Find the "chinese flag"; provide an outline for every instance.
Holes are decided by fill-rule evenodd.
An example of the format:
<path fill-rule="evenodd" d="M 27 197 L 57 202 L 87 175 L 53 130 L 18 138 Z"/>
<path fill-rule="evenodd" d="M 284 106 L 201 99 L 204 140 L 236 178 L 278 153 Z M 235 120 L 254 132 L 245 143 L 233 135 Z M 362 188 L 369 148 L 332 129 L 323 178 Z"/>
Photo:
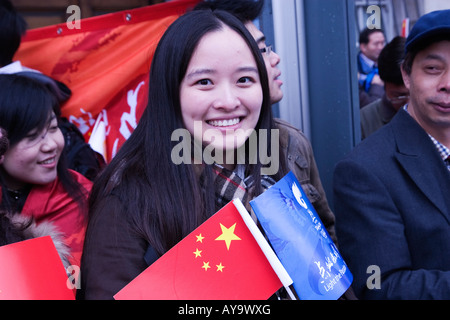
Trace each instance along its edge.
<path fill-rule="evenodd" d="M 23 241 L 0 247 L 0 300 L 75 300 L 74 292 L 68 284 L 69 280 L 61 260 L 50 236 L 42 237 Z"/>
<path fill-rule="evenodd" d="M 401 35 L 402 37 L 407 38 L 409 34 L 410 24 L 410 20 L 409 18 L 405 18 L 402 22 L 402 26 Z"/>
<path fill-rule="evenodd" d="M 88 142 L 96 122 L 103 122 L 94 140 L 105 139 L 97 143 L 105 152 L 98 149 L 109 163 L 120 147 L 135 129 L 146 106 L 149 83 L 149 71 L 153 55 L 160 38 L 171 23 L 195 5 L 200 0 L 174 0 L 169 2 L 98 16 L 80 20 L 80 28 L 76 29 L 69 22 L 27 31 L 14 60 L 20 60 L 22 65 L 39 71 L 66 84 L 72 90 L 72 96 L 61 108 L 62 114 L 78 127 Z"/>
<path fill-rule="evenodd" d="M 279 289 L 282 284 L 250 231 L 245 224 L 233 202 L 230 202 L 160 258 L 118 293 L 113 298 L 122 300 L 129 299 L 138 299 L 223 300 L 238 299 L 242 300 L 255 299 L 267 299 Z"/>

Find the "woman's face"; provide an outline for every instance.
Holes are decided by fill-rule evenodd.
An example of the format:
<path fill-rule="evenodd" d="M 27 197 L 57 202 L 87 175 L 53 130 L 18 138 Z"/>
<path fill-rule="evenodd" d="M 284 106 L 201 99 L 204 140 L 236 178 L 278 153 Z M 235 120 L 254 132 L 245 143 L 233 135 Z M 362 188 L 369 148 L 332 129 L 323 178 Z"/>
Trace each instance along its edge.
<path fill-rule="evenodd" d="M 27 184 L 46 184 L 55 180 L 57 176 L 57 165 L 62 151 L 64 147 L 64 138 L 58 126 L 56 116 L 52 114 L 51 120 L 46 128 L 40 132 L 33 130 L 29 132 L 27 136 L 11 147 L 5 153 L 3 165 L 5 176 L 5 181 L 8 188 L 13 189 L 19 189 Z"/>
<path fill-rule="evenodd" d="M 201 140 L 203 145 L 219 150 L 237 149 L 244 144 L 257 125 L 263 100 L 263 95 L 257 65 L 250 49 L 243 38 L 236 32 L 225 26 L 222 30 L 207 33 L 200 41 L 190 60 L 187 70 L 180 87 L 180 100 L 182 115 L 185 127 L 197 140 Z"/>

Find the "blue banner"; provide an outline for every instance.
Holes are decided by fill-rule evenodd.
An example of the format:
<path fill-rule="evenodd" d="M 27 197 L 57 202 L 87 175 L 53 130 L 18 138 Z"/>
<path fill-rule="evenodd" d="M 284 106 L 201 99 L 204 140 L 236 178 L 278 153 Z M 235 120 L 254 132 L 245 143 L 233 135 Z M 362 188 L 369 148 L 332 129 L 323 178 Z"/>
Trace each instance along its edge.
<path fill-rule="evenodd" d="M 336 300 L 350 287 L 353 277 L 351 273 L 325 228 L 294 174 L 291 172 L 262 194 L 250 202 L 251 206 L 263 228 L 269 241 L 281 262 L 293 280 L 293 285 L 299 298 L 303 300 Z"/>

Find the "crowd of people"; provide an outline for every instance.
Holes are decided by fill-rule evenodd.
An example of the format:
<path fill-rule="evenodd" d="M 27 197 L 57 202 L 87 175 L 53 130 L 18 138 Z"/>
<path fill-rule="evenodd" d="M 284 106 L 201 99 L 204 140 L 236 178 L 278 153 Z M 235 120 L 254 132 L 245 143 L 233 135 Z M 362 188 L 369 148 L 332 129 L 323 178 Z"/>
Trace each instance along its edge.
<path fill-rule="evenodd" d="M 271 105 L 283 99 L 279 68 L 280 58 L 266 42 L 264 34 L 253 22 L 261 13 L 264 1 L 242 0 L 214 0 L 201 2 L 170 25 L 158 44 L 151 64 L 148 103 L 136 129 L 108 165 L 87 145 L 72 152 L 74 137 L 80 136 L 61 115 L 60 107 L 71 94 L 68 86 L 12 60 L 27 26 L 9 1 L 1 0 L 0 16 L 1 42 L 6 45 L 0 50 L 0 246 L 42 235 L 42 226 L 47 226 L 65 264 L 81 265 L 81 283 L 77 299 L 109 299 L 177 243 L 231 200 L 239 198 L 251 213 L 249 202 L 269 188 L 290 171 L 294 173 L 334 242 L 338 247 L 354 276 L 352 285 L 341 299 L 450 299 L 450 257 L 446 254 L 450 246 L 450 60 L 450 10 L 431 12 L 417 21 L 407 39 L 397 37 L 387 44 L 382 30 L 366 30 L 361 33 L 358 60 L 361 101 L 373 101 L 365 105 L 361 102 L 361 125 L 364 141 L 336 166 L 333 184 L 334 213 L 330 207 L 321 182 L 310 142 L 302 132 L 287 122 L 273 117 Z M 174 142 L 171 133 L 183 127 L 202 145 L 222 150 L 244 150 L 244 163 L 228 157 L 222 163 L 176 164 L 171 159 Z M 256 163 L 250 161 L 249 132 L 270 134 L 273 129 L 279 133 L 278 172 L 268 175 L 262 169 L 267 165 L 258 157 Z M 374 265 L 380 268 L 381 286 L 375 289 L 367 287 L 367 268 Z M 223 133 L 223 139 L 210 141 L 207 129 L 213 129 Z M 269 143 L 267 154 L 274 153 Z M 283 291 L 276 294 L 283 299 Z"/>

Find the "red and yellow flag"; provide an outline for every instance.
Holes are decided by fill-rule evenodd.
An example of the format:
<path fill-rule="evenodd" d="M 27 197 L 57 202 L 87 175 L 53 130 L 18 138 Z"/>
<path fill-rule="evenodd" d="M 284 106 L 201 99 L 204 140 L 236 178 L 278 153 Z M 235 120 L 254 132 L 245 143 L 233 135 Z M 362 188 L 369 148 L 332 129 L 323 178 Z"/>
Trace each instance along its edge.
<path fill-rule="evenodd" d="M 62 114 L 78 126 L 87 141 L 91 138 L 92 131 L 97 120 L 103 124 L 95 126 L 100 130 L 95 138 L 106 139 L 96 143 L 104 146 L 106 161 L 110 160 L 136 127 L 146 105 L 148 86 L 148 75 L 154 51 L 160 38 L 170 24 L 178 17 L 196 4 L 200 0 L 175 0 L 170 2 L 80 20 L 80 29 L 70 29 L 65 23 L 28 31 L 14 59 L 20 60 L 24 66 L 38 70 L 49 76 L 66 84 L 72 91 L 72 96 L 62 107 Z"/>
<path fill-rule="evenodd" d="M 267 299 L 283 286 L 280 280 L 252 234 L 246 225 L 234 203 L 231 202 L 224 207 L 175 246 L 149 267 L 118 293 L 113 297 L 118 300 L 135 299 L 171 299 L 192 300 Z"/>
<path fill-rule="evenodd" d="M 403 19 L 402 23 L 401 36 L 405 38 L 407 38 L 409 34 L 410 28 L 410 19 L 408 18 L 404 18 L 406 19 Z"/>

